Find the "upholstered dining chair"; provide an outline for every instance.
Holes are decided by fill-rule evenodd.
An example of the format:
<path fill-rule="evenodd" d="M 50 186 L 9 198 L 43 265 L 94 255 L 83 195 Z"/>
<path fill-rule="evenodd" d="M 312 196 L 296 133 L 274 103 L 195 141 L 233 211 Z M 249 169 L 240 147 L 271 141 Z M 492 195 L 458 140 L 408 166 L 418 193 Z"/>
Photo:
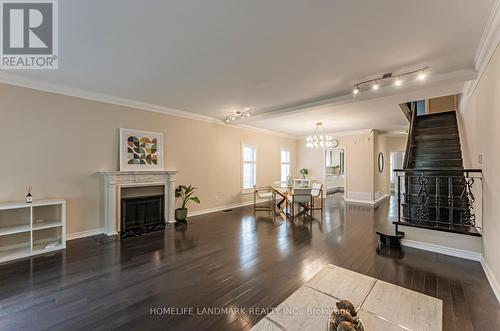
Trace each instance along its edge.
<path fill-rule="evenodd" d="M 314 212 L 314 210 L 319 210 L 323 211 L 324 207 L 323 190 L 323 185 L 320 183 L 314 182 L 312 185 L 311 193 L 312 197 L 312 200 L 311 211 Z M 316 208 L 316 202 L 319 198 L 320 202 L 320 206 Z"/>
<path fill-rule="evenodd" d="M 254 210 L 257 211 L 274 211 L 274 196 L 272 188 L 270 186 L 260 187 L 256 187 L 254 184 Z M 264 205 L 260 204 L 261 200 L 265 200 L 265 204 Z"/>
<path fill-rule="evenodd" d="M 288 196 L 287 203 L 289 207 L 290 214 L 293 218 L 294 214 L 294 205 L 297 204 L 299 205 L 299 211 L 301 206 L 302 207 L 303 207 L 306 214 L 310 216 L 307 212 L 309 208 L 312 204 L 312 201 L 311 188 L 294 188 L 291 195 Z"/>

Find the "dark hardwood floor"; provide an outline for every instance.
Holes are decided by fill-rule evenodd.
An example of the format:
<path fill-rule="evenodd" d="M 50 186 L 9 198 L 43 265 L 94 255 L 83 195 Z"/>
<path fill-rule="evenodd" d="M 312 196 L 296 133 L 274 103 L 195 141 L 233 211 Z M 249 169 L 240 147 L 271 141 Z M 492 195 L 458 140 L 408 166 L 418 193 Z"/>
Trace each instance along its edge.
<path fill-rule="evenodd" d="M 403 247 L 402 253 L 389 255 L 376 253 L 376 230 L 389 226 L 388 216 L 395 206 L 387 200 L 376 209 L 360 205 L 344 205 L 329 195 L 324 216 L 311 219 L 299 216 L 292 222 L 278 219 L 274 224 L 265 212 L 258 212 L 255 217 L 251 207 L 193 217 L 186 227 L 170 227 L 164 232 L 151 233 L 140 237 L 121 240 L 99 236 L 70 241 L 65 251 L 0 265 L 0 330 L 247 330 L 264 316 L 266 312 L 248 309 L 275 307 L 329 263 L 337 265 L 442 299 L 444 303 L 444 330 L 500 330 L 500 308 L 479 263 Z M 232 314 L 197 314 L 197 310 L 205 307 L 218 308 L 222 307 L 233 308 Z M 151 308 L 193 308 L 184 315 L 180 309 L 171 314 L 151 313 Z M 234 308 L 246 308 L 239 311 Z"/>

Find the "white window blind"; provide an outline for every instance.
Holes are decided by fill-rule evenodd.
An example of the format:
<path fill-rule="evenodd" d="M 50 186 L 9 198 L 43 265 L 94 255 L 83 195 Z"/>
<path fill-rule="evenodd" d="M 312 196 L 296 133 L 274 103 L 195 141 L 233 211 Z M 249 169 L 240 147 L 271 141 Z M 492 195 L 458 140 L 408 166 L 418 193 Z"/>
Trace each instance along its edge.
<path fill-rule="evenodd" d="M 256 185 L 256 149 L 254 146 L 246 145 L 242 145 L 242 190 L 248 190 L 253 189 L 254 185 Z"/>
<path fill-rule="evenodd" d="M 290 153 L 288 150 L 282 149 L 281 152 L 281 182 L 286 182 L 288 177 L 290 173 Z"/>

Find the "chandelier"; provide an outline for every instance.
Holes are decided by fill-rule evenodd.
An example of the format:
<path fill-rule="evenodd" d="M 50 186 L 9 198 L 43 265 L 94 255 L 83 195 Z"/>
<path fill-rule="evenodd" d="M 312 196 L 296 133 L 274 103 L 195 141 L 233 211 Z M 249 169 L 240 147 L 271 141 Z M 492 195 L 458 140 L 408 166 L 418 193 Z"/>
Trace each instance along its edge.
<path fill-rule="evenodd" d="M 333 147 L 333 139 L 331 136 L 324 134 L 324 130 L 323 126 L 321 122 L 317 122 L 316 125 L 315 132 L 313 136 L 310 136 L 306 137 L 306 147 L 309 148 L 326 148 Z M 320 132 L 317 131 L 320 129 Z"/>

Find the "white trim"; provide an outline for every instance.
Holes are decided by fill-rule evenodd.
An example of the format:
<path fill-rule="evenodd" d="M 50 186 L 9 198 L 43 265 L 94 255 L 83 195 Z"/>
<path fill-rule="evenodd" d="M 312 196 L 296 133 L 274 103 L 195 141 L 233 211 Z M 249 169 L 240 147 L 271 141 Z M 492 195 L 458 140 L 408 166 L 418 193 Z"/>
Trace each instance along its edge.
<path fill-rule="evenodd" d="M 418 249 L 427 251 L 461 258 L 476 261 L 481 261 L 481 253 L 469 251 L 438 245 L 422 242 L 411 240 L 405 239 L 401 239 L 401 245 Z"/>
<path fill-rule="evenodd" d="M 61 95 L 83 99 L 98 102 L 126 107 L 144 111 L 149 111 L 182 118 L 206 122 L 225 126 L 229 126 L 223 120 L 207 116 L 186 111 L 134 100 L 101 93 L 57 84 L 50 83 L 39 80 L 6 73 L 0 71 L 0 83 L 20 87 Z M 231 127 L 239 129 L 293 139 L 296 139 L 296 136 L 277 131 L 244 125 L 235 125 Z"/>
<path fill-rule="evenodd" d="M 479 82 L 494 53 L 500 42 L 500 0 L 496 0 L 481 39 L 475 53 L 474 66 L 478 73 L 476 79 L 466 83 L 464 87 L 464 94 L 469 96 L 473 93 Z"/>
<path fill-rule="evenodd" d="M 252 199 L 248 201 L 233 204 L 216 207 L 199 210 L 191 212 L 188 212 L 188 217 L 198 216 L 211 213 L 222 211 L 224 210 L 237 208 L 246 206 L 251 205 L 254 203 Z M 266 199 L 261 199 L 256 201 L 259 203 L 266 201 Z"/>
<path fill-rule="evenodd" d="M 93 236 L 101 234 L 104 234 L 104 228 L 101 228 L 97 229 L 89 230 L 67 234 L 67 241 L 86 237 Z"/>
<path fill-rule="evenodd" d="M 497 281 L 484 256 L 483 254 L 481 257 L 481 266 L 482 266 L 486 276 L 493 291 L 496 297 L 498 302 L 500 303 L 500 285 L 498 281 Z"/>
<path fill-rule="evenodd" d="M 388 193 L 384 195 L 375 200 L 369 200 L 351 199 L 345 198 L 344 200 L 345 202 L 363 204 L 372 205 L 376 205 L 380 203 L 383 200 L 389 197 Z"/>

